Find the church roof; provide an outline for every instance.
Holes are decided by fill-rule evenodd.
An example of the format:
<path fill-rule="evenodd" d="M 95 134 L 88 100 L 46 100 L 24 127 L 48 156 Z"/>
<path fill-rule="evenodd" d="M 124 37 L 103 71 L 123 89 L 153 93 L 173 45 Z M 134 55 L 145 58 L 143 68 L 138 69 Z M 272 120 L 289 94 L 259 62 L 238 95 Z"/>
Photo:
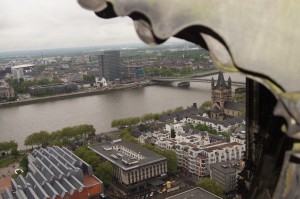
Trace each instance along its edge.
<path fill-rule="evenodd" d="M 224 109 L 227 109 L 239 111 L 245 110 L 245 104 L 243 103 L 228 101 L 227 100 L 224 104 Z"/>
<path fill-rule="evenodd" d="M 211 112 L 216 113 L 218 113 L 222 111 L 216 106 L 214 106 L 211 110 Z"/>
<path fill-rule="evenodd" d="M 224 76 L 222 72 L 219 72 L 216 86 L 214 87 L 218 89 L 219 88 L 226 88 L 227 86 L 225 82 Z"/>

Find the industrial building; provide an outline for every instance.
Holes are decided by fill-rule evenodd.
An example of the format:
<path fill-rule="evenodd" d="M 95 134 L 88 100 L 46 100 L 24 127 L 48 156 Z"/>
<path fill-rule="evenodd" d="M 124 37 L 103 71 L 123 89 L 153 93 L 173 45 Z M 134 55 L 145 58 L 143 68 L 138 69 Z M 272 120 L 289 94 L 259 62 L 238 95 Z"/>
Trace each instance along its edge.
<path fill-rule="evenodd" d="M 61 199 L 65 198 L 74 199 L 84 199 L 99 198 L 103 191 L 103 182 L 93 175 L 93 170 L 91 166 L 72 153 L 72 152 L 65 148 L 60 148 L 55 146 L 50 148 L 35 150 L 28 156 L 29 163 L 28 167 L 29 173 L 25 176 L 20 175 L 15 179 L 11 179 L 11 187 L 6 187 L 2 193 L 0 193 L 0 199 L 24 199 L 28 198 L 33 199 Z"/>
<path fill-rule="evenodd" d="M 103 158 L 112 163 L 113 167 L 113 173 L 115 178 L 120 182 L 122 187 L 129 191 L 136 190 L 144 189 L 147 184 L 156 180 L 159 181 L 160 177 L 166 175 L 167 171 L 167 163 L 166 158 L 162 156 L 148 150 L 142 147 L 120 139 L 109 142 L 103 143 L 90 146 L 88 147 L 95 152 Z"/>

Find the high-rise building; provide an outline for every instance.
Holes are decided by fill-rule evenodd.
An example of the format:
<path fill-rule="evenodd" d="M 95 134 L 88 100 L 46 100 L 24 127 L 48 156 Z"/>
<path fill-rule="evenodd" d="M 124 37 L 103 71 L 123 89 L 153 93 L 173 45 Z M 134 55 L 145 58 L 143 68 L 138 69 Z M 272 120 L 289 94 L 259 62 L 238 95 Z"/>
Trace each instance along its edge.
<path fill-rule="evenodd" d="M 32 64 L 21 64 L 23 65 L 19 65 L 13 66 L 11 68 L 11 73 L 13 77 L 13 79 L 18 79 L 16 80 L 23 79 L 24 79 L 24 72 L 28 71 L 26 70 L 31 70 L 31 67 L 35 66 Z"/>
<path fill-rule="evenodd" d="M 99 67 L 100 69 L 100 73 L 105 79 L 109 81 L 113 81 L 120 78 L 121 76 L 121 70 L 120 55 L 120 51 L 105 51 L 104 53 L 98 56 Z"/>

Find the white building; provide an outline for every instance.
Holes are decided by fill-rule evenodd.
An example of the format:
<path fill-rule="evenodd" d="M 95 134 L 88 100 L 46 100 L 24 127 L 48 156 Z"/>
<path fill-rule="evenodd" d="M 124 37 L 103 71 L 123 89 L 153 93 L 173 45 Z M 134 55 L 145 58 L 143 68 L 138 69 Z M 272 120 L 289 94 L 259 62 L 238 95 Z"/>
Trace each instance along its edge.
<path fill-rule="evenodd" d="M 246 145 L 235 142 L 230 143 L 222 142 L 217 143 L 213 143 L 208 145 L 205 145 L 202 149 L 201 153 L 209 157 L 209 164 L 220 162 L 228 161 L 233 160 L 238 160 L 242 159 L 245 150 L 245 146 Z"/>
<path fill-rule="evenodd" d="M 35 65 L 32 64 L 21 64 L 23 65 L 18 65 L 11 67 L 11 74 L 12 72 L 13 79 L 15 79 L 19 80 L 21 78 L 25 79 L 24 78 L 24 70 L 31 70 L 29 69 Z"/>
<path fill-rule="evenodd" d="M 238 143 L 234 143 L 218 142 L 213 143 L 200 147 L 194 144 L 183 142 L 175 144 L 175 148 L 178 159 L 178 165 L 184 170 L 199 177 L 209 175 L 209 165 L 213 163 L 223 162 L 233 160 L 238 160 L 242 159 L 243 153 L 245 149 L 245 145 L 244 145 Z"/>
<path fill-rule="evenodd" d="M 166 128 L 165 126 L 166 132 L 167 130 L 170 134 L 171 132 L 172 128 L 176 133 L 183 130 L 182 129 L 181 127 L 185 124 L 183 122 L 177 123 L 175 122 L 173 123 L 166 124 Z"/>

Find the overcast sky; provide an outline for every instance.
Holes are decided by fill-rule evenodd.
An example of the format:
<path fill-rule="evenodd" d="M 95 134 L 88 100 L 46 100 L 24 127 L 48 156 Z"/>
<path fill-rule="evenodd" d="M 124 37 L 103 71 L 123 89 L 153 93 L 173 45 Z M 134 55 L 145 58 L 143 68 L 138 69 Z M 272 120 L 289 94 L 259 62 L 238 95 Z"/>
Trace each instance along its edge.
<path fill-rule="evenodd" d="M 92 12 L 81 8 L 75 0 L 0 0 L 0 51 L 31 50 L 74 47 L 106 45 L 138 43 L 142 43 L 138 37 L 134 29 L 132 20 L 127 17 L 106 20 L 98 17 Z"/>

